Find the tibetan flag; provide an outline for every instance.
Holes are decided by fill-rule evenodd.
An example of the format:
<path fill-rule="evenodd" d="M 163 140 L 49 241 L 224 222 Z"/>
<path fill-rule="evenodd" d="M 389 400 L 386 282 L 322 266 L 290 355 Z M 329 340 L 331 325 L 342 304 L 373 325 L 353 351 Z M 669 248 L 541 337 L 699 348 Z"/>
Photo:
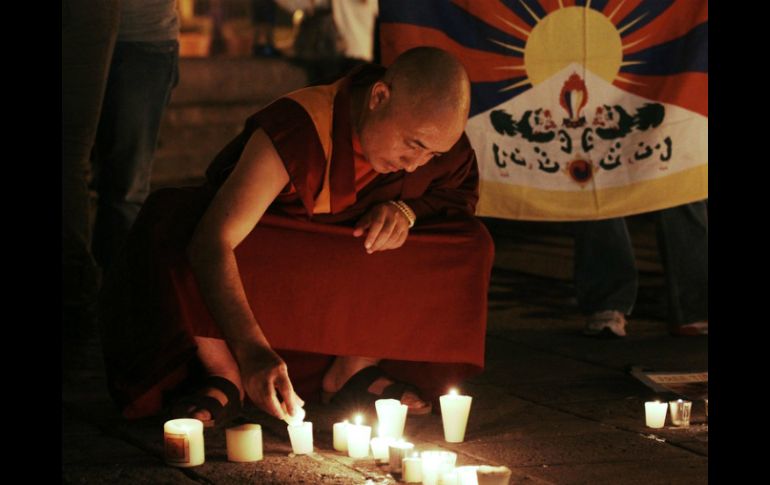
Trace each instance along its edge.
<path fill-rule="evenodd" d="M 387 66 L 399 53 L 416 46 L 436 46 L 452 52 L 465 66 L 472 82 L 472 103 L 467 132 L 478 158 L 481 181 L 477 215 L 514 219 L 563 221 L 600 219 L 636 214 L 675 206 L 708 198 L 708 0 L 380 0 L 382 62 Z"/>

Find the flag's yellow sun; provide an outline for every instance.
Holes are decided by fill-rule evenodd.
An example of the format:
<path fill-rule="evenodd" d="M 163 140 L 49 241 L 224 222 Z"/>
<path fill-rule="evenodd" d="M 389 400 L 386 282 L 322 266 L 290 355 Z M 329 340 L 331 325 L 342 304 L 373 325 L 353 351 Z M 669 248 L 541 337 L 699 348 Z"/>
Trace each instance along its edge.
<path fill-rule="evenodd" d="M 622 63 L 623 49 L 620 34 L 614 24 L 603 14 L 592 9 L 581 7 L 567 7 L 552 12 L 538 22 L 531 32 L 526 43 L 524 55 L 524 62 L 529 80 L 534 86 L 544 81 L 571 63 L 583 64 L 588 70 L 610 82 L 614 80 Z"/>

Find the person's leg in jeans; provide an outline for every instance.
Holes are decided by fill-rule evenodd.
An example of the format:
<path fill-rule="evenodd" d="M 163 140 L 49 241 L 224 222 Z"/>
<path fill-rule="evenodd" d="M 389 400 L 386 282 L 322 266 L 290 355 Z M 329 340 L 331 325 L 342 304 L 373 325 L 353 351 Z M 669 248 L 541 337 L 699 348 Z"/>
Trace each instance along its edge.
<path fill-rule="evenodd" d="M 705 200 L 659 211 L 656 218 L 658 243 L 666 278 L 668 297 L 668 320 L 672 333 L 686 335 L 708 334 L 708 226 L 706 205 Z"/>
<path fill-rule="evenodd" d="M 615 336 L 625 336 L 625 316 L 631 313 L 636 299 L 638 287 L 638 278 L 631 240 L 623 217 L 593 221 L 581 221 L 573 224 L 575 236 L 575 254 L 574 277 L 578 304 L 582 312 L 588 315 L 588 323 L 584 332 L 589 335 L 608 334 L 602 330 L 607 329 Z"/>
<path fill-rule="evenodd" d="M 70 327 L 84 322 L 96 300 L 99 282 L 99 271 L 91 254 L 90 203 L 88 185 L 90 170 L 89 161 L 96 134 L 109 66 L 117 34 L 119 19 L 118 0 L 105 0 L 97 2 L 82 0 L 64 0 L 62 4 L 62 291 L 65 330 L 78 330 Z"/>
<path fill-rule="evenodd" d="M 160 124 L 172 90 L 178 79 L 178 42 L 174 40 L 156 42 L 116 42 L 94 153 L 95 183 L 98 194 L 98 207 L 94 230 L 94 255 L 103 268 L 107 268 L 121 246 L 142 205 L 149 194 L 154 154 L 157 143 Z"/>

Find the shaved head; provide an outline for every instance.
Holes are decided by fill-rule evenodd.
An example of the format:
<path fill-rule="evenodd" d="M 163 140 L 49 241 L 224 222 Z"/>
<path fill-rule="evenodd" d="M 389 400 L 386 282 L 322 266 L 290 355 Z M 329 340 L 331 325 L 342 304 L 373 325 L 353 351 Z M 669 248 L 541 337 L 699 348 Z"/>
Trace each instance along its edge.
<path fill-rule="evenodd" d="M 467 117 L 470 105 L 470 84 L 468 76 L 463 66 L 454 56 L 443 50 L 432 47 L 417 47 L 404 52 L 387 68 L 383 81 L 391 85 L 393 101 L 397 103 L 407 102 L 417 110 L 437 110 L 442 112 L 451 111 Z"/>
<path fill-rule="evenodd" d="M 386 71 L 382 79 L 374 82 L 368 89 L 357 124 L 363 154 L 377 172 L 383 173 L 404 170 L 411 172 L 451 149 L 462 136 L 468 116 L 470 105 L 470 84 L 468 76 L 461 63 L 448 52 L 433 47 L 418 47 L 402 53 Z"/>

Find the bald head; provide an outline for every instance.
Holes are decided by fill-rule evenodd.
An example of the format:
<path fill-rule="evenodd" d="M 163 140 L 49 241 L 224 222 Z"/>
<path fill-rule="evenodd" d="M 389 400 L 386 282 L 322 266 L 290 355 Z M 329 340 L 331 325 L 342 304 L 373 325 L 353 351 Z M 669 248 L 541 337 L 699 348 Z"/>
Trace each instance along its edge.
<path fill-rule="evenodd" d="M 377 172 L 383 173 L 404 170 L 411 172 L 451 149 L 462 136 L 468 115 L 470 103 L 470 86 L 468 76 L 459 61 L 445 51 L 436 48 L 420 47 L 408 51 L 399 56 L 387 70 L 382 79 L 371 85 L 358 120 L 358 130 L 363 154 Z"/>
<path fill-rule="evenodd" d="M 424 112 L 436 112 L 440 117 L 452 112 L 467 118 L 470 105 L 470 84 L 468 76 L 462 64 L 448 52 L 434 47 L 417 47 L 402 53 L 388 68 L 382 80 L 391 86 L 394 103 L 407 103 L 415 109 Z"/>

